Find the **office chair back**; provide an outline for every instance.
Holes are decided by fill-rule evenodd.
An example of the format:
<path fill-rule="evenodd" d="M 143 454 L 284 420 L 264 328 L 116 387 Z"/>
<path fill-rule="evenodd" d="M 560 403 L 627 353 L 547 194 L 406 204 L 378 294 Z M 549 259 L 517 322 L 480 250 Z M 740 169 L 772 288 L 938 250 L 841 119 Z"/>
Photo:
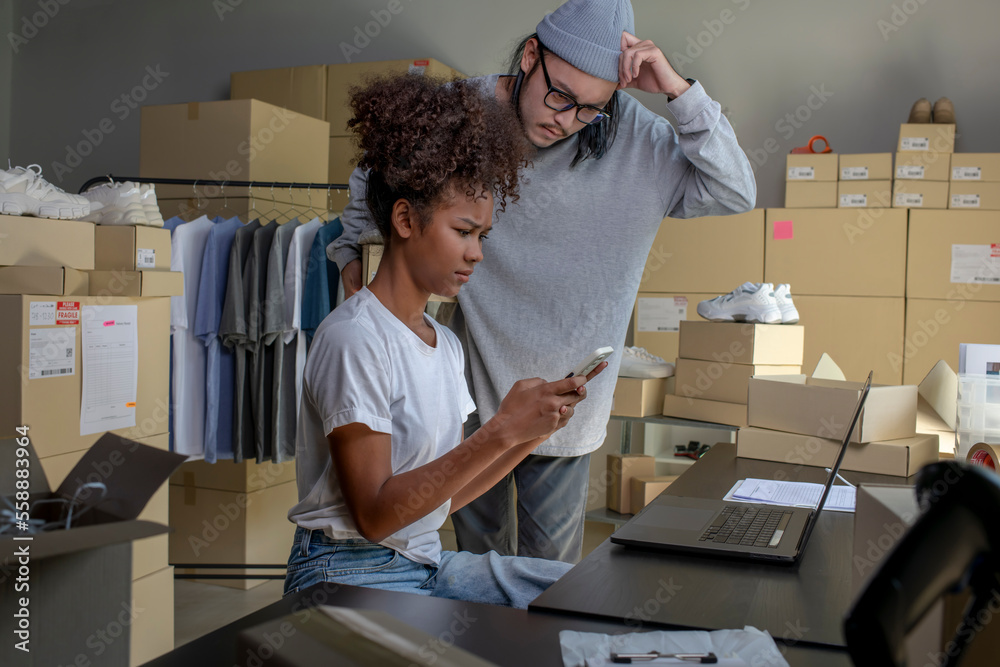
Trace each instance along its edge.
<path fill-rule="evenodd" d="M 947 667 L 957 666 L 965 649 L 981 629 L 980 612 L 993 614 L 1000 602 L 1000 478 L 994 473 L 953 461 L 943 461 L 926 466 L 918 473 L 916 491 L 922 514 L 886 558 L 855 602 L 846 619 L 844 629 L 848 650 L 856 667 L 903 667 L 906 663 L 905 639 L 908 633 L 943 595 L 970 589 L 972 597 L 962 622 L 945 650 Z"/>

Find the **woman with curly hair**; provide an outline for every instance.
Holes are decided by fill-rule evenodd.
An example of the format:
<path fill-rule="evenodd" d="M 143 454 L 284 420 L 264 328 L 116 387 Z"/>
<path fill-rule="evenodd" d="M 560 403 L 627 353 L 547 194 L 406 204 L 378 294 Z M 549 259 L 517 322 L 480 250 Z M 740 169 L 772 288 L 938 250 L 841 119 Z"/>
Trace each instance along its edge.
<path fill-rule="evenodd" d="M 483 258 L 483 243 L 492 224 L 495 197 L 500 210 L 517 197 L 519 168 L 524 165 L 530 149 L 512 113 L 464 82 L 440 83 L 417 75 L 381 79 L 352 92 L 352 128 L 358 137 L 361 166 L 370 170 L 366 200 L 387 244 L 374 281 L 330 314 L 317 330 L 306 365 L 296 451 L 299 502 L 288 514 L 297 527 L 286 574 L 285 594 L 326 581 L 523 608 L 570 567 L 567 563 L 531 558 L 442 551 L 438 530 L 447 516 L 493 486 L 539 444 L 569 421 L 576 404 L 585 397 L 585 382 L 605 368 L 603 364 L 590 375 L 549 382 L 536 378 L 516 382 L 493 418 L 473 436 L 464 440 L 463 423 L 475 407 L 466 385 L 463 350 L 456 336 L 423 313 L 430 294 L 455 296 Z"/>

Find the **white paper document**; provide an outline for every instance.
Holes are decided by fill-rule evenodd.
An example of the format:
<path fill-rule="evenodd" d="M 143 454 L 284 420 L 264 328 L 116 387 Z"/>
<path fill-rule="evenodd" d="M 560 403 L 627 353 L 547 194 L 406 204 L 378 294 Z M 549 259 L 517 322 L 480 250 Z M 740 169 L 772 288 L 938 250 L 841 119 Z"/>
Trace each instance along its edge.
<path fill-rule="evenodd" d="M 960 244 L 952 244 L 951 279 L 951 283 L 989 284 L 1000 284 L 1000 244 L 982 244 L 978 245 Z"/>
<path fill-rule="evenodd" d="M 814 483 L 780 481 L 749 478 L 737 482 L 724 499 L 740 502 L 761 503 L 793 507 L 817 507 L 825 485 Z M 855 511 L 856 487 L 835 484 L 831 489 L 823 510 L 850 512 Z"/>
<path fill-rule="evenodd" d="M 29 329 L 29 372 L 28 376 L 30 380 L 71 375 L 75 374 L 76 348 L 75 327 L 59 327 L 61 328 Z"/>
<path fill-rule="evenodd" d="M 83 369 L 80 434 L 85 435 L 136 425 L 135 412 L 138 372 L 137 305 L 123 306 L 84 306 L 82 320 L 82 365 Z"/>

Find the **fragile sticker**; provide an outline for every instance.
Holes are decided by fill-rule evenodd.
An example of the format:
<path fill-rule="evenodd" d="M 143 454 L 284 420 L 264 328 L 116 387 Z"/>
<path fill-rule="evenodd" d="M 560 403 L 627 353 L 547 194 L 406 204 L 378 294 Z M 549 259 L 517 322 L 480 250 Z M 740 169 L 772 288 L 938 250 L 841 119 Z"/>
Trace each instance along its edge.
<path fill-rule="evenodd" d="M 55 325 L 78 325 L 80 322 L 80 312 L 81 314 L 80 302 L 59 301 L 57 304 Z"/>
<path fill-rule="evenodd" d="M 773 233 L 773 240 L 788 240 L 793 238 L 793 221 L 789 220 L 780 220 L 774 222 Z"/>

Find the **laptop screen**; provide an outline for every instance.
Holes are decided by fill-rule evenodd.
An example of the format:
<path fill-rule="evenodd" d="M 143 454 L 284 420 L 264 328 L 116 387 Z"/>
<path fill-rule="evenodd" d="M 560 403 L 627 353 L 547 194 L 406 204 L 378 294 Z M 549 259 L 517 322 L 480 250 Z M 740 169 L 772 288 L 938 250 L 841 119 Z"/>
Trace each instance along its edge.
<path fill-rule="evenodd" d="M 802 538 L 800 549 L 804 549 L 819 515 L 823 508 L 836 478 L 850 442 L 851 437 L 856 426 L 871 386 L 873 371 L 871 371 L 862 389 L 849 425 L 845 432 L 840 451 L 834 464 L 831 469 L 816 511 L 811 513 Z"/>

